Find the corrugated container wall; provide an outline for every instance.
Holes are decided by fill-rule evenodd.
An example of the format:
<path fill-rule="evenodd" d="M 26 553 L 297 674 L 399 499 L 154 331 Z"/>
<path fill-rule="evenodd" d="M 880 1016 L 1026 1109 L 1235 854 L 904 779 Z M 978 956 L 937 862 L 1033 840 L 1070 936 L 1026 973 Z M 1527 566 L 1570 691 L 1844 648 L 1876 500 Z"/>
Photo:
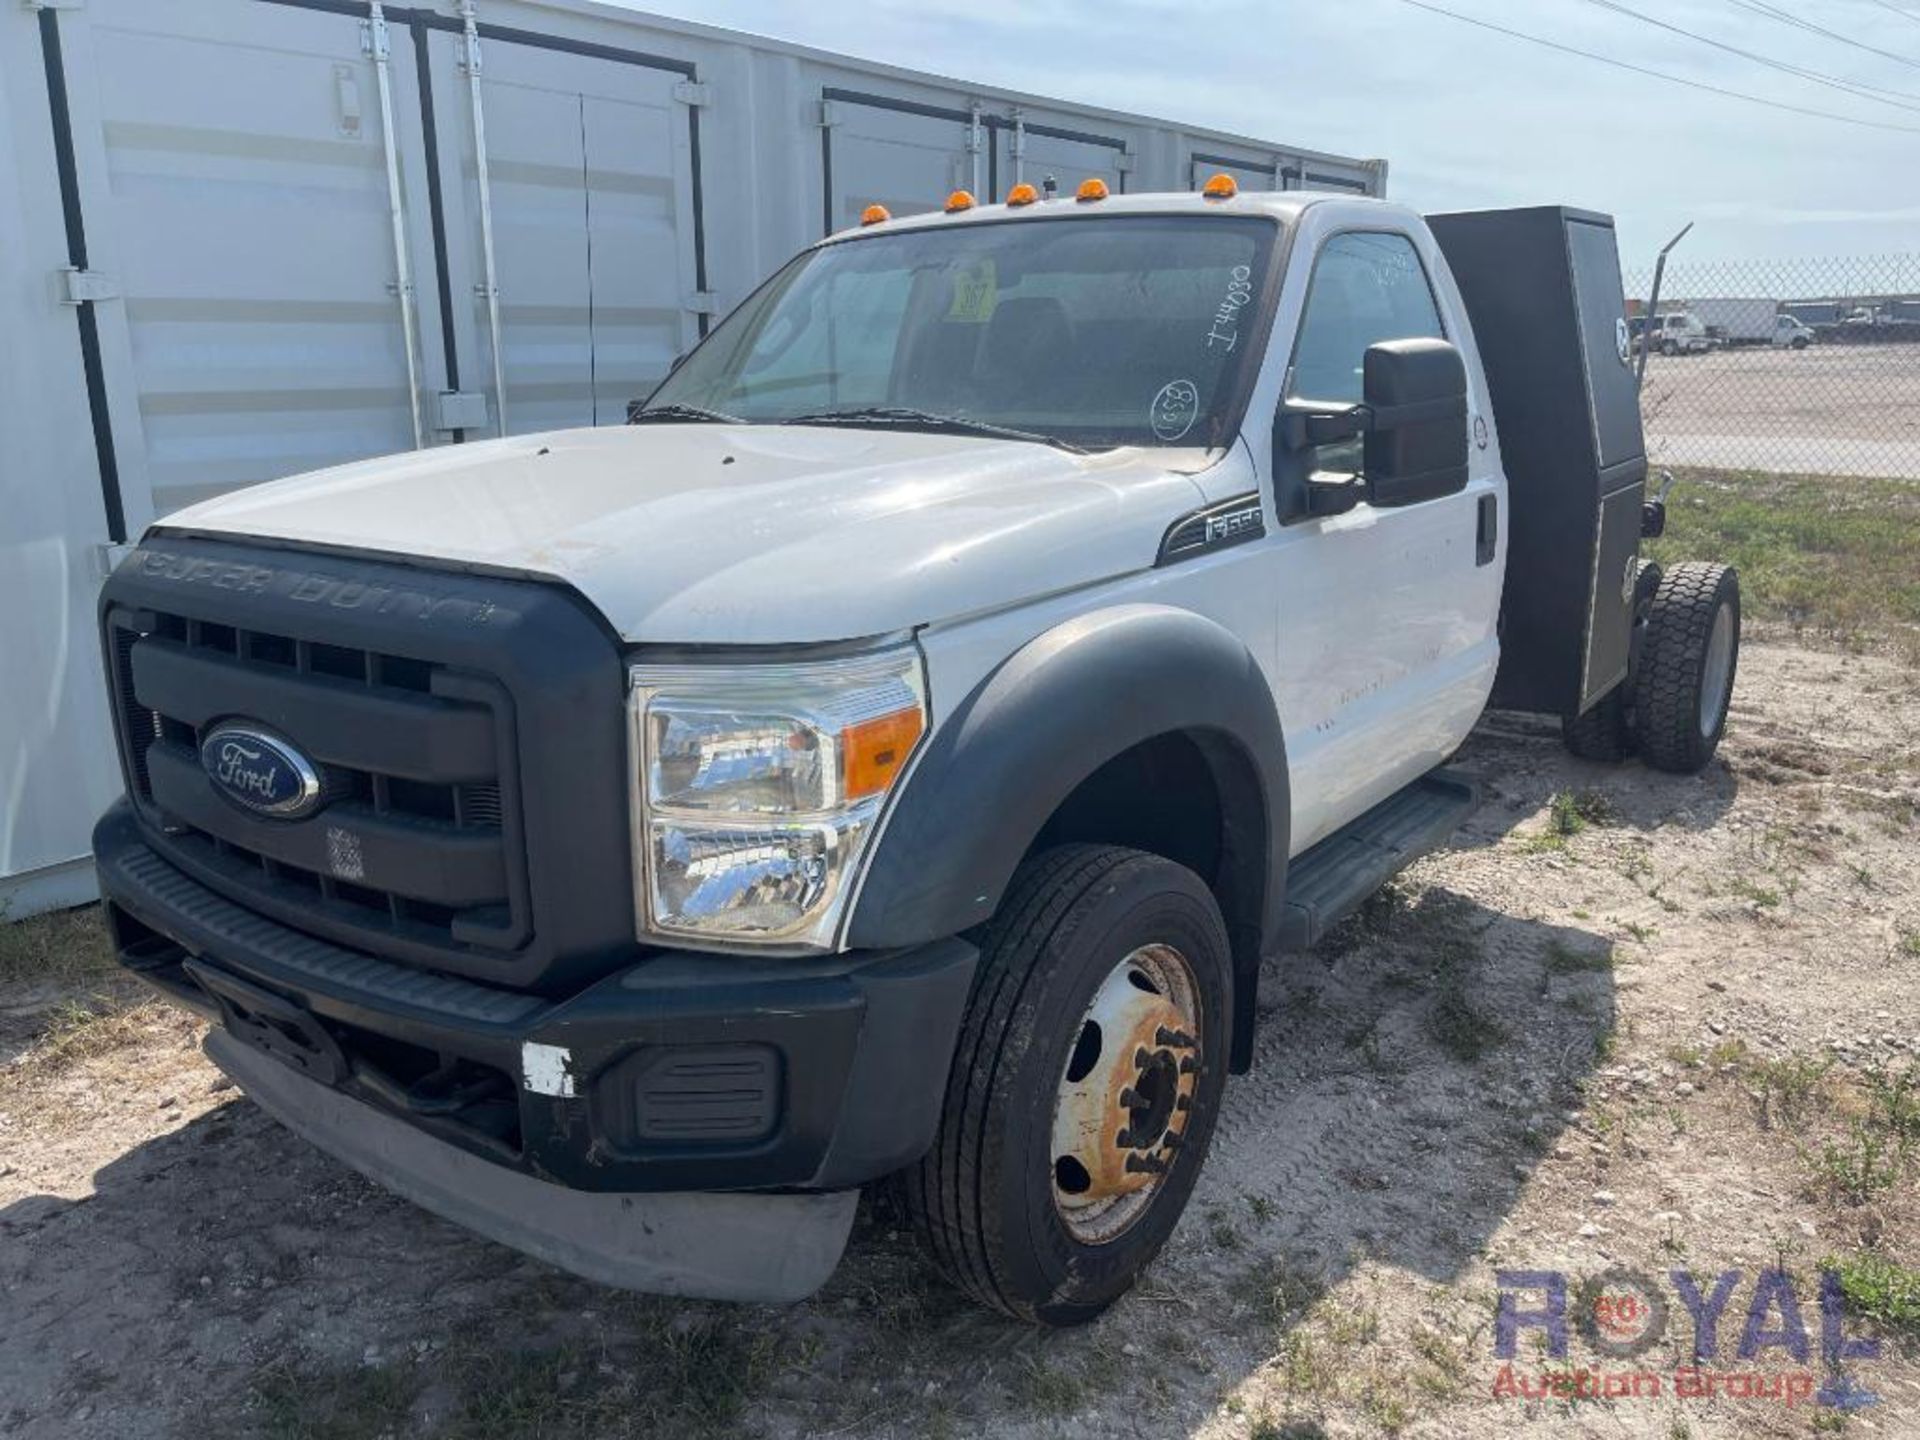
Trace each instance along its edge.
<path fill-rule="evenodd" d="M 117 791 L 91 616 L 96 586 L 122 544 L 157 517 L 217 492 L 359 457 L 495 434 L 619 422 L 681 352 L 790 253 L 881 201 L 898 215 L 933 208 L 956 186 L 994 197 L 1019 180 L 1103 178 L 1116 190 L 1191 188 L 1223 169 L 1247 188 L 1384 189 L 1385 166 L 953 81 L 591 3 L 499 0 L 414 9 L 345 0 L 32 0 L 0 9 L 0 325 L 0 501 L 6 506 L 0 612 L 8 685 L 0 703 L 0 898 L 17 913 L 89 894 L 86 832 Z"/>

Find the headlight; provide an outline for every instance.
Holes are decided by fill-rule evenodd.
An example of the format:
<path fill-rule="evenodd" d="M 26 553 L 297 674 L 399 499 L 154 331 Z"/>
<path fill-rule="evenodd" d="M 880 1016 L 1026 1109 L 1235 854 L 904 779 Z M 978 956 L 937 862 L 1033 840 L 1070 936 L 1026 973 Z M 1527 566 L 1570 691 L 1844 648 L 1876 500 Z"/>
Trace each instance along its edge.
<path fill-rule="evenodd" d="M 630 709 L 635 766 L 639 923 L 643 935 L 807 949 L 831 948 L 848 893 L 884 804 L 926 729 L 925 685 L 918 650 L 907 647 L 872 655 L 809 664 L 636 666 L 630 671 Z"/>

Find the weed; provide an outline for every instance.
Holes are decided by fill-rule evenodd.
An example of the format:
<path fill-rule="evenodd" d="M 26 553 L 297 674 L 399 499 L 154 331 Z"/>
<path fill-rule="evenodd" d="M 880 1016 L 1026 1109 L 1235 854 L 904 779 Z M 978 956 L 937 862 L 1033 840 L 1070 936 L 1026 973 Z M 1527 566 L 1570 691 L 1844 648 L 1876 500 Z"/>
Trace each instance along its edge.
<path fill-rule="evenodd" d="M 1879 1254 L 1862 1252 L 1847 1256 L 1824 1258 L 1820 1268 L 1836 1274 L 1851 1312 L 1875 1322 L 1887 1332 L 1908 1341 L 1920 1341 L 1920 1269 L 1907 1268 Z"/>
<path fill-rule="evenodd" d="M 1910 957 L 1920 957 L 1920 927 L 1903 927 L 1898 930 L 1898 947 L 1901 953 Z"/>
<path fill-rule="evenodd" d="M 1705 1053 L 1700 1046 L 1692 1044 L 1677 1044 L 1668 1047 L 1665 1052 L 1667 1058 L 1674 1063 L 1685 1068 L 1698 1068 L 1705 1062 Z"/>
<path fill-rule="evenodd" d="M 1283 1256 L 1273 1256 L 1255 1264 L 1236 1279 L 1233 1289 L 1275 1327 L 1293 1324 L 1326 1294 L 1327 1286 L 1319 1275 L 1293 1265 Z"/>
<path fill-rule="evenodd" d="M 1642 944 L 1646 944 L 1658 933 L 1657 928 L 1640 922 L 1629 921 L 1623 923 L 1623 928 L 1633 939 Z"/>
<path fill-rule="evenodd" d="M 1215 1207 L 1206 1212 L 1210 1237 L 1216 1247 L 1227 1250 L 1238 1250 L 1244 1247 L 1244 1238 L 1231 1217 L 1222 1209 Z"/>
<path fill-rule="evenodd" d="M 1085 1386 L 1077 1376 L 1037 1358 L 1022 1355 L 1015 1387 L 1017 1397 L 1030 1407 L 1045 1414 L 1059 1416 L 1069 1414 L 1081 1408 L 1086 1398 Z"/>
<path fill-rule="evenodd" d="M 1787 1119 L 1799 1118 L 1822 1092 L 1825 1079 L 1834 1062 L 1828 1059 L 1791 1055 L 1777 1059 L 1756 1061 L 1748 1067 L 1747 1078 L 1760 1091 L 1763 1123 L 1770 1123 L 1774 1110 Z"/>
<path fill-rule="evenodd" d="M 1548 941 L 1544 961 L 1545 968 L 1551 974 L 1598 973 L 1610 971 L 1615 964 L 1611 946 L 1603 943 L 1600 947 L 1574 946 L 1556 938 Z"/>
<path fill-rule="evenodd" d="M 259 1415 L 261 1433 L 273 1440 L 356 1440 L 365 1435 L 396 1433 L 405 1427 L 418 1383 L 409 1373 L 393 1366 L 344 1366 L 305 1371 L 281 1362 L 260 1372 L 251 1386 L 251 1400 Z"/>
<path fill-rule="evenodd" d="M 1908 1146 L 1920 1141 L 1920 1067 L 1910 1066 L 1896 1074 L 1876 1064 L 1864 1076 L 1868 1102 L 1868 1124 L 1885 1132 L 1897 1145 Z"/>
<path fill-rule="evenodd" d="M 1245 1197 L 1248 1208 L 1255 1221 L 1263 1223 L 1271 1219 L 1278 1212 L 1274 1201 L 1265 1195 L 1252 1194 Z"/>
<path fill-rule="evenodd" d="M 1818 1154 L 1808 1156 L 1817 1184 L 1827 1191 L 1853 1204 L 1863 1204 L 1896 1184 L 1905 1162 L 1907 1146 L 1898 1142 L 1891 1142 L 1865 1123 L 1856 1121 L 1842 1142 L 1824 1141 Z"/>

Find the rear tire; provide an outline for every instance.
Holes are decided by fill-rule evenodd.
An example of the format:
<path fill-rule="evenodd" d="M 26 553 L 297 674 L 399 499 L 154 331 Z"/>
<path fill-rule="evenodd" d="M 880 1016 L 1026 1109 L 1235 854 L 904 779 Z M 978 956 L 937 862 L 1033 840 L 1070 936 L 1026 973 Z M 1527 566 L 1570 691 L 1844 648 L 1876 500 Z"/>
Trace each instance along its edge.
<path fill-rule="evenodd" d="M 982 938 L 981 959 L 952 1065 L 940 1126 L 930 1153 L 901 1176 L 904 1205 L 947 1278 L 978 1302 L 1025 1321 L 1058 1326 L 1090 1321 L 1127 1290 L 1164 1245 L 1191 1192 L 1210 1142 L 1226 1074 L 1232 983 L 1230 951 L 1219 907 L 1198 875 L 1161 857 L 1113 846 L 1071 845 L 1045 852 L 1021 866 Z"/>
<path fill-rule="evenodd" d="M 1637 751 L 1632 709 L 1647 620 L 1663 574 L 1659 563 L 1642 558 L 1637 566 L 1633 604 L 1633 627 L 1629 652 L 1629 672 L 1626 679 L 1581 716 L 1563 717 L 1562 732 L 1564 745 L 1575 757 L 1602 763 L 1620 763 Z"/>
<path fill-rule="evenodd" d="M 1635 706 L 1635 726 L 1643 759 L 1652 767 L 1674 773 L 1695 774 L 1711 760 L 1724 733 L 1737 668 L 1740 634 L 1740 597 L 1737 571 L 1726 565 L 1686 561 L 1671 568 L 1662 579 L 1649 614 Z"/>

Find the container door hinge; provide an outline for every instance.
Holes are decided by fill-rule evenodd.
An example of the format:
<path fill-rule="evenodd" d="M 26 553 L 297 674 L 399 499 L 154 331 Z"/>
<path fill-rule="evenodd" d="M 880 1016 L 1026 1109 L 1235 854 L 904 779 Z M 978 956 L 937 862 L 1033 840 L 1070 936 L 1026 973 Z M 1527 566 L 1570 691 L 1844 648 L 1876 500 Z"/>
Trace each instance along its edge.
<path fill-rule="evenodd" d="M 383 10 L 361 22 L 361 52 L 376 61 L 384 62 L 391 58 L 391 45 L 390 34 Z"/>
<path fill-rule="evenodd" d="M 1135 169 L 1136 157 L 1130 149 L 1122 151 L 1118 154 L 1114 163 L 1114 167 L 1117 172 L 1123 174 L 1131 173 Z"/>
<path fill-rule="evenodd" d="M 712 291 L 696 291 L 688 293 L 683 300 L 682 308 L 696 315 L 714 315 L 718 312 L 717 294 Z"/>
<path fill-rule="evenodd" d="M 110 276 L 72 266 L 61 267 L 63 282 L 62 304 L 75 306 L 118 298 L 120 293 L 116 282 Z"/>
<path fill-rule="evenodd" d="M 61 10 L 77 10 L 83 8 L 84 0 L 22 0 L 23 9 L 31 12 Z"/>
<path fill-rule="evenodd" d="M 686 80 L 682 80 L 674 85 L 671 97 L 676 101 L 694 108 L 710 106 L 712 102 L 712 92 L 710 84 Z"/>
<path fill-rule="evenodd" d="M 822 128 L 830 127 L 838 123 L 840 117 L 834 101 L 828 100 L 822 100 L 819 104 L 818 123 Z"/>

